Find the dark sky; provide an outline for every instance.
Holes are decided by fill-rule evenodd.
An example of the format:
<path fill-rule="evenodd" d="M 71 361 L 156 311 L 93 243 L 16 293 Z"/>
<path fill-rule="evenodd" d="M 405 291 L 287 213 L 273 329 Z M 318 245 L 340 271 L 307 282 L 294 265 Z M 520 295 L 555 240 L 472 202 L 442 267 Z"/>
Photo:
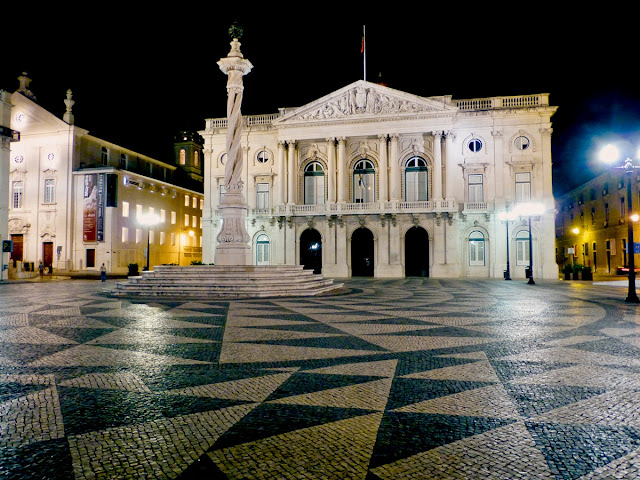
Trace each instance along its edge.
<path fill-rule="evenodd" d="M 243 28 L 242 51 L 255 67 L 244 79 L 243 115 L 274 113 L 281 107 L 298 107 L 363 78 L 363 64 L 360 48 L 363 25 L 367 27 L 367 80 L 376 82 L 379 72 L 389 87 L 422 96 L 450 95 L 463 98 L 549 93 L 551 104 L 560 107 L 553 120 L 554 193 L 559 194 L 603 171 L 593 159 L 599 142 L 613 131 L 636 135 L 640 118 L 640 80 L 634 70 L 638 55 L 633 12 L 601 11 L 605 8 L 573 7 L 577 12 L 557 12 L 553 4 L 501 5 L 494 10 L 443 1 L 421 13 L 398 2 L 370 8 L 365 16 L 359 9 L 317 3 L 306 13 L 299 13 L 301 4 L 263 11 L 239 3 L 226 11 L 215 1 L 209 11 L 184 2 L 138 14 L 123 7 L 83 12 L 66 5 L 64 12 L 50 7 L 12 16 L 0 68 L 0 88 L 12 92 L 17 88 L 17 76 L 25 70 L 32 79 L 31 88 L 41 105 L 62 118 L 66 89 L 73 90 L 75 123 L 95 136 L 162 160 L 170 160 L 172 136 L 181 129 L 204 129 L 204 118 L 226 116 L 226 77 L 215 63 L 229 52 L 228 27 L 236 20 Z"/>

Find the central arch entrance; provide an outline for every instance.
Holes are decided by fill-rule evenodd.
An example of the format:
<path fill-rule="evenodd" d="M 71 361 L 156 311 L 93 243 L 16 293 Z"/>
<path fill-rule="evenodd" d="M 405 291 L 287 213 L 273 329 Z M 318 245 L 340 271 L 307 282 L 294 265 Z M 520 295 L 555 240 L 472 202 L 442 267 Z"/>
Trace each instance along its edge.
<path fill-rule="evenodd" d="M 405 277 L 429 277 L 429 239 L 428 234 L 424 228 L 415 226 L 407 231 L 405 237 Z"/>
<path fill-rule="evenodd" d="M 351 262 L 352 276 L 361 276 L 370 277 L 374 276 L 374 240 L 373 233 L 368 229 L 363 227 L 355 230 L 352 235 L 351 242 Z"/>
<path fill-rule="evenodd" d="M 300 235 L 300 262 L 304 267 L 304 269 L 313 269 L 314 274 L 320 274 L 322 270 L 322 242 L 320 233 L 314 229 L 307 229 Z"/>

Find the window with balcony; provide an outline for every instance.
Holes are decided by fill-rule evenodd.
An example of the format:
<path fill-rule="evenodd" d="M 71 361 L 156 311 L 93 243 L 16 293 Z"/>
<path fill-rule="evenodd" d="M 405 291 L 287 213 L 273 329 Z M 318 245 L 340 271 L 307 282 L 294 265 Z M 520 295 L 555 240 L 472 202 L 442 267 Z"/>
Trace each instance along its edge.
<path fill-rule="evenodd" d="M 325 204 L 325 178 L 323 166 L 318 162 L 311 162 L 306 167 L 304 173 L 304 204 Z"/>
<path fill-rule="evenodd" d="M 469 174 L 468 177 L 468 203 L 477 203 L 484 202 L 483 183 L 483 174 Z"/>
<path fill-rule="evenodd" d="M 256 208 L 263 210 L 269 208 L 269 183 L 258 183 L 256 187 Z"/>
<path fill-rule="evenodd" d="M 531 199 L 531 174 L 532 173 L 528 172 L 515 173 L 515 198 L 516 202 L 529 202 Z"/>
<path fill-rule="evenodd" d="M 353 176 L 353 199 L 354 203 L 370 203 L 375 201 L 375 170 L 372 162 L 364 159 L 359 161 L 354 165 Z"/>
<path fill-rule="evenodd" d="M 405 171 L 405 201 L 424 201 L 428 200 L 428 170 L 426 162 L 422 157 L 412 157 L 407 161 Z"/>

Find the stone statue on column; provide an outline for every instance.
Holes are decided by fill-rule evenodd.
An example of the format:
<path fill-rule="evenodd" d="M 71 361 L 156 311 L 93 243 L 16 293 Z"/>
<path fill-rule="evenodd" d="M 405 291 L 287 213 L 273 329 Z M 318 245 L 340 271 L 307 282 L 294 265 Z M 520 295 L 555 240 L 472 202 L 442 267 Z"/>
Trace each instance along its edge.
<path fill-rule="evenodd" d="M 228 122 L 226 139 L 225 192 L 219 207 L 221 212 L 222 220 L 222 228 L 217 238 L 216 257 L 215 263 L 219 265 L 249 265 L 251 261 L 250 247 L 247 243 L 250 239 L 246 230 L 247 206 L 243 193 L 243 182 L 241 177 L 243 164 L 243 156 L 241 147 L 242 123 L 241 105 L 243 96 L 243 76 L 250 72 L 253 67 L 251 63 L 242 56 L 239 39 L 242 33 L 241 29 L 234 25 L 229 32 L 232 36 L 231 49 L 227 57 L 221 59 L 217 62 L 222 72 L 228 75 L 227 90 L 228 95 L 227 108 L 227 118 Z"/>

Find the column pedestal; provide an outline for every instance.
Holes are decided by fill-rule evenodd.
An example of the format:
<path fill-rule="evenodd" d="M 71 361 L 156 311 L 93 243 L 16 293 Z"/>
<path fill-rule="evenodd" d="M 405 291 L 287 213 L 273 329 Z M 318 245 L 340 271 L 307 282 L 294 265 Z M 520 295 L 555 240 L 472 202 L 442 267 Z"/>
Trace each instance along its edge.
<path fill-rule="evenodd" d="M 242 193 L 226 192 L 219 208 L 222 219 L 222 227 L 217 239 L 215 265 L 251 265 L 251 248 L 248 244 L 250 239 L 246 229 L 246 222 L 248 207 Z"/>

